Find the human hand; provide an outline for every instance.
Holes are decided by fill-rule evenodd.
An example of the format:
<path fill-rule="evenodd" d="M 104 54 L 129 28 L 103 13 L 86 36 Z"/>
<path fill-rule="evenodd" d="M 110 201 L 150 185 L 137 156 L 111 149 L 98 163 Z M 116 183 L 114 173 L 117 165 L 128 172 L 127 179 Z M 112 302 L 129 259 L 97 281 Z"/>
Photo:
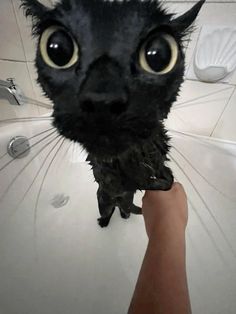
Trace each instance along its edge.
<path fill-rule="evenodd" d="M 143 202 L 142 211 L 145 222 L 146 229 L 149 239 L 154 234 L 158 232 L 165 232 L 170 229 L 173 232 L 181 231 L 185 231 L 187 223 L 188 217 L 188 210 L 187 199 L 186 194 L 183 187 L 180 183 L 174 183 L 170 191 L 146 191 L 144 196 L 142 200 Z"/>

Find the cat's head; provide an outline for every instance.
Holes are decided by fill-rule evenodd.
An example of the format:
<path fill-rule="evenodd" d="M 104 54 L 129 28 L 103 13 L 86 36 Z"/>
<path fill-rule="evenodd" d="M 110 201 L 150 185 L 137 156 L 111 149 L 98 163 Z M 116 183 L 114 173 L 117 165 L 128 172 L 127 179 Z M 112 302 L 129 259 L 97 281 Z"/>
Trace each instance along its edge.
<path fill-rule="evenodd" d="M 39 38 L 36 60 L 38 74 L 38 80 L 46 94 L 54 102 L 54 124 L 61 134 L 67 138 L 81 143 L 91 155 L 103 159 L 110 158 L 126 151 L 134 145 L 138 145 L 154 134 L 158 134 L 162 121 L 166 118 L 172 104 L 176 99 L 184 74 L 184 61 L 183 42 L 191 27 L 204 1 L 200 1 L 191 9 L 183 15 L 177 18 L 173 15 L 166 12 L 158 1 L 143 1 L 137 0 L 112 2 L 100 0 L 63 0 L 56 5 L 54 9 L 49 9 L 36 0 L 22 0 L 27 15 L 33 16 L 33 32 Z"/>

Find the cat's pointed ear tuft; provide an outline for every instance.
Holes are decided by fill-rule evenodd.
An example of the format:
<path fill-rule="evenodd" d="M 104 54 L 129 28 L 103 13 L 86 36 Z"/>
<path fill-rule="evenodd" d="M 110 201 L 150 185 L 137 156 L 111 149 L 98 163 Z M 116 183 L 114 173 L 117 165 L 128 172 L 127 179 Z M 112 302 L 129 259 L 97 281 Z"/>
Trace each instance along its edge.
<path fill-rule="evenodd" d="M 44 16 L 47 11 L 48 13 L 48 8 L 46 7 L 41 3 L 36 0 L 21 0 L 21 6 L 24 10 L 26 17 L 30 16 L 32 19 L 32 29 L 33 35 L 37 35 L 38 24 Z"/>
<path fill-rule="evenodd" d="M 191 9 L 182 15 L 176 18 L 171 21 L 171 25 L 177 29 L 178 31 L 183 33 L 187 30 L 188 30 L 191 25 L 192 27 L 192 25 L 196 18 L 202 6 L 205 2 L 205 0 L 201 0 L 195 4 Z"/>
<path fill-rule="evenodd" d="M 36 0 L 21 0 L 21 7 L 24 9 L 26 17 L 27 16 L 32 16 L 33 18 L 37 18 L 39 19 L 44 15 L 47 10 L 47 8 L 41 3 Z"/>

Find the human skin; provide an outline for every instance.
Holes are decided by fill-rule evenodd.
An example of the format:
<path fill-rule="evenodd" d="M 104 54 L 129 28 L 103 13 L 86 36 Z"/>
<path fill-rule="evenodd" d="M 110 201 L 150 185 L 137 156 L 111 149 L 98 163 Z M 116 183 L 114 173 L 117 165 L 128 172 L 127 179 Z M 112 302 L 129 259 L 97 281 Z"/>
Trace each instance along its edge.
<path fill-rule="evenodd" d="M 146 191 L 144 196 L 142 209 L 146 230 L 149 240 L 146 252 L 129 309 L 128 314 L 187 314 L 191 313 L 191 308 L 187 283 L 185 249 L 185 233 L 188 217 L 187 197 L 181 184 L 175 182 L 170 191 Z"/>

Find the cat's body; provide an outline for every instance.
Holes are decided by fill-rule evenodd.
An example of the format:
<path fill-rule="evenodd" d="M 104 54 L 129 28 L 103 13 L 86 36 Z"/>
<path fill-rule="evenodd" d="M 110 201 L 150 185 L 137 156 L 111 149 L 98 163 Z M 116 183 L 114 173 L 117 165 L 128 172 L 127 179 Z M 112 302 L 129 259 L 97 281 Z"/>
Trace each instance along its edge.
<path fill-rule="evenodd" d="M 36 1 L 23 0 L 27 15 L 32 15 L 34 19 L 34 32 L 40 37 L 36 61 L 38 72 L 38 79 L 46 94 L 54 103 L 54 125 L 62 135 L 83 145 L 89 153 L 88 160 L 92 166 L 95 178 L 99 185 L 98 194 L 98 203 L 101 216 L 99 220 L 100 226 L 107 226 L 115 206 L 119 207 L 123 218 L 128 218 L 130 213 L 141 213 L 140 209 L 133 204 L 133 197 L 136 190 L 168 190 L 174 181 L 171 170 L 165 166 L 168 150 L 168 138 L 162 122 L 167 116 L 172 104 L 176 99 L 184 74 L 184 56 L 182 42 L 187 31 L 196 17 L 204 1 L 200 2 L 184 15 L 176 19 L 162 9 L 159 2 L 137 0 L 111 3 L 98 0 L 64 0 L 51 11 Z"/>
<path fill-rule="evenodd" d="M 109 222 L 115 206 L 119 207 L 122 218 L 128 218 L 130 213 L 139 214 L 141 213 L 141 209 L 133 204 L 134 193 L 138 190 L 168 190 L 171 186 L 173 181 L 173 177 L 170 169 L 164 165 L 166 160 L 166 155 L 168 151 L 168 140 L 166 135 L 159 133 L 159 136 L 155 135 L 147 140 L 141 145 L 133 146 L 125 153 L 120 156 L 114 157 L 109 160 L 102 161 L 97 159 L 91 155 L 88 156 L 88 159 L 92 165 L 94 176 L 99 185 L 98 194 L 97 192 L 99 209 L 101 216 L 99 222 L 101 226 L 106 226 Z"/>

